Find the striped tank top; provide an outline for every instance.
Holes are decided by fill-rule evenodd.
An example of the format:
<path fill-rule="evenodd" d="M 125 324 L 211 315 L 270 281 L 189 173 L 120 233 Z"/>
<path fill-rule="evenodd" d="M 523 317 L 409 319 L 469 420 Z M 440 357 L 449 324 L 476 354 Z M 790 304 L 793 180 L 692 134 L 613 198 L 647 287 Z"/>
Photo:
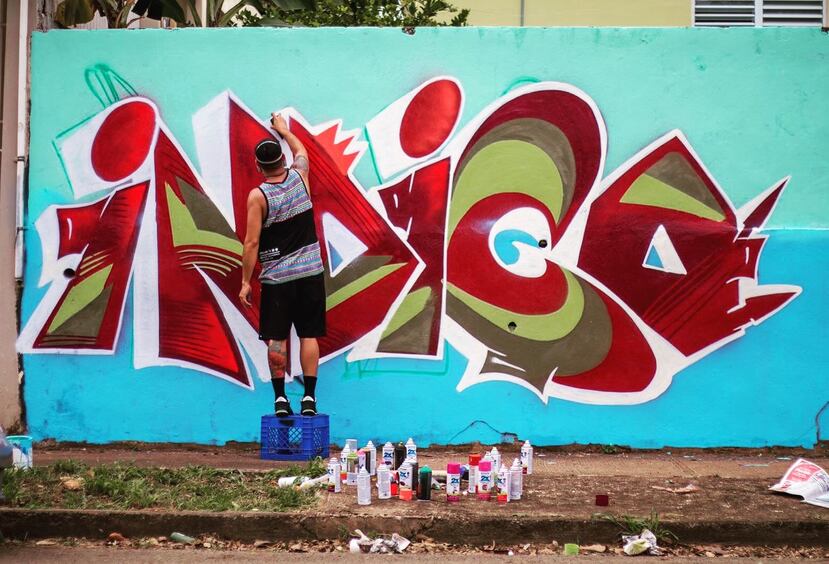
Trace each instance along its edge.
<path fill-rule="evenodd" d="M 258 256 L 262 267 L 260 282 L 267 284 L 276 284 L 320 274 L 324 271 L 316 232 L 311 201 L 301 176 L 295 169 L 289 169 L 286 179 L 280 183 L 262 183 L 259 187 L 267 201 L 267 213 L 264 220 L 260 237 Z"/>

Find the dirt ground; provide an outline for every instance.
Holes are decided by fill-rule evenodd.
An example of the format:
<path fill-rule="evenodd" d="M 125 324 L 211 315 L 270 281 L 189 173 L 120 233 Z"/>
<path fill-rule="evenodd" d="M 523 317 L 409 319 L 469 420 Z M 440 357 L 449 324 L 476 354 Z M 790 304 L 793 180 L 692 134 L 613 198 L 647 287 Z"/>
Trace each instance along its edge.
<path fill-rule="evenodd" d="M 319 505 L 304 511 L 315 513 L 409 516 L 469 516 L 487 514 L 550 516 L 587 519 L 598 512 L 644 517 L 655 511 L 662 521 L 753 521 L 829 521 L 829 510 L 802 503 L 796 498 L 770 493 L 767 488 L 778 480 L 797 456 L 802 455 L 829 469 L 829 452 L 824 444 L 820 450 L 786 449 L 744 449 L 633 451 L 622 450 L 607 455 L 598 447 L 570 447 L 537 450 L 533 475 L 526 478 L 524 499 L 506 506 L 483 502 L 467 497 L 458 505 L 447 505 L 444 494 L 436 492 L 432 502 L 409 502 L 374 499 L 371 506 L 357 506 L 356 488 L 344 486 L 341 494 L 323 494 Z M 232 445 L 221 447 L 186 445 L 139 445 L 93 446 L 40 444 L 34 449 L 35 464 L 47 464 L 59 459 L 71 458 L 91 465 L 117 461 L 132 462 L 138 465 L 174 467 L 191 464 L 246 470 L 266 470 L 285 464 L 260 460 L 255 445 Z M 465 461 L 468 453 L 479 448 L 466 446 L 422 449 L 418 461 L 435 469 L 445 469 L 448 461 Z M 695 493 L 678 494 L 657 490 L 653 486 L 675 488 L 689 485 L 700 487 Z M 503 446 L 503 460 L 509 461 L 518 456 L 518 446 Z M 609 494 L 609 507 L 596 507 L 596 494 Z"/>

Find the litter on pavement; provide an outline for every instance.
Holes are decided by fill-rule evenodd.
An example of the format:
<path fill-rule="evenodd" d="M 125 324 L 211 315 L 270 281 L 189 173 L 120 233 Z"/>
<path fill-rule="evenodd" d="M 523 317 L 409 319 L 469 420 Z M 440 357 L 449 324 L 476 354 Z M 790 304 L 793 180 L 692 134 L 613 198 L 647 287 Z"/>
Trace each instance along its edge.
<path fill-rule="evenodd" d="M 632 556 L 643 554 L 658 556 L 662 554 L 660 549 L 657 544 L 656 536 L 649 529 L 643 529 L 641 533 L 637 535 L 630 535 L 622 537 L 624 545 L 623 550 L 625 554 Z"/>
<path fill-rule="evenodd" d="M 779 482 L 768 489 L 773 491 L 802 497 L 804 502 L 829 509 L 829 473 L 819 466 L 805 459 L 799 458 L 789 467 Z"/>
<path fill-rule="evenodd" d="M 394 532 L 391 536 L 378 536 L 377 538 L 371 539 L 360 530 L 356 529 L 353 534 L 357 538 L 352 538 L 349 544 L 349 551 L 352 553 L 403 553 L 412 542 Z"/>

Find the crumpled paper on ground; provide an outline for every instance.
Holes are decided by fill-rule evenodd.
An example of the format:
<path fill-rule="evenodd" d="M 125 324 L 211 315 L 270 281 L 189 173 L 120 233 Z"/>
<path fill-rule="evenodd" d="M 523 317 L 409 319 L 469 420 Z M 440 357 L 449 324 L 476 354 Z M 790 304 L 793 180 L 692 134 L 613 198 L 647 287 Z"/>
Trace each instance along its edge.
<path fill-rule="evenodd" d="M 624 543 L 623 550 L 625 554 L 633 556 L 645 553 L 651 555 L 658 556 L 662 554 L 657 544 L 656 536 L 649 529 L 643 529 L 639 535 L 631 535 L 622 537 Z"/>
<path fill-rule="evenodd" d="M 768 489 L 773 491 L 802 497 L 804 502 L 822 507 L 829 508 L 829 472 L 812 462 L 799 457 L 789 468 L 779 482 Z"/>
<path fill-rule="evenodd" d="M 361 530 L 357 529 L 353 534 L 356 538 L 351 539 L 348 550 L 352 553 L 403 553 L 412 542 L 396 533 L 393 533 L 390 537 L 382 536 L 372 539 L 365 535 Z"/>

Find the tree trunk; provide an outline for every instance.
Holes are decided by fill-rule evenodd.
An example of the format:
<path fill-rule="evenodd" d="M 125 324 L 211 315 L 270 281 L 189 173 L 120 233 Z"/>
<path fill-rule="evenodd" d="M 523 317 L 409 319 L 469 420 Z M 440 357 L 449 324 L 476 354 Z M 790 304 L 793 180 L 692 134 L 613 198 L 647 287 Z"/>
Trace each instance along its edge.
<path fill-rule="evenodd" d="M 60 0 L 39 0 L 37 4 L 37 17 L 38 15 L 37 29 L 41 31 L 47 31 L 57 27 L 54 17 L 57 5 Z"/>

